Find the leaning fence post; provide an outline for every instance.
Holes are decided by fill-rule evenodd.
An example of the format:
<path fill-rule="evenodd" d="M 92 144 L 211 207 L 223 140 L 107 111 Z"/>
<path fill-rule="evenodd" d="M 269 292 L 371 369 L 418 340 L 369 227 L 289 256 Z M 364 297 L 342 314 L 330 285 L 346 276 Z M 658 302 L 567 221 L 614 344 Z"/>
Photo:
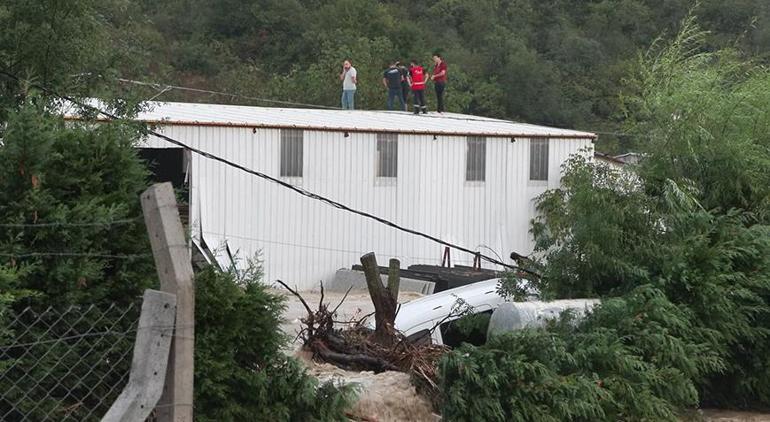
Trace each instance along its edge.
<path fill-rule="evenodd" d="M 166 375 L 175 314 L 176 297 L 172 294 L 148 289 L 144 294 L 134 347 L 129 381 L 119 396 L 100 422 L 121 422 L 144 421 L 156 405 L 163 391 L 164 381 Z"/>
<path fill-rule="evenodd" d="M 157 407 L 157 421 L 162 422 L 191 422 L 193 418 L 194 334 L 194 296 L 193 273 L 188 247 L 178 211 L 174 191 L 170 183 L 160 183 L 152 186 L 142 193 L 141 202 L 145 221 L 162 290 L 177 295 L 176 323 L 174 337 L 172 341 L 169 363 L 163 394 Z"/>

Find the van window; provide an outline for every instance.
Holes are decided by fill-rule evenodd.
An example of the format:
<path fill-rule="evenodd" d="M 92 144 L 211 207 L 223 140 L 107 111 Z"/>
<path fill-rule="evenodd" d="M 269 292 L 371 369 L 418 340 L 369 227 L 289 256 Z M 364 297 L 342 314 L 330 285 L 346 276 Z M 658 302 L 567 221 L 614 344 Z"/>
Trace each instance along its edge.
<path fill-rule="evenodd" d="M 431 336 L 431 331 L 427 329 L 423 329 L 410 335 L 406 338 L 409 343 L 415 345 L 424 345 L 431 344 L 432 341 Z"/>
<path fill-rule="evenodd" d="M 468 343 L 476 346 L 480 346 L 486 343 L 486 336 L 489 323 L 493 310 L 490 310 L 474 314 L 467 315 L 456 320 L 450 321 L 440 325 L 439 329 L 441 330 L 444 345 L 451 347 L 457 347 L 464 343 Z"/>

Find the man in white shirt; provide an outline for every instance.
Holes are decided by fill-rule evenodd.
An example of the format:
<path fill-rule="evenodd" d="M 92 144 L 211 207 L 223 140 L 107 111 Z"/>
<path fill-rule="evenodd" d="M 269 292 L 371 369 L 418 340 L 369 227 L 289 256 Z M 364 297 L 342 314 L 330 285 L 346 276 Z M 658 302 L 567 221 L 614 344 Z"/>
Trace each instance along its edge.
<path fill-rule="evenodd" d="M 343 69 L 339 77 L 343 82 L 341 104 L 343 109 L 352 110 L 354 109 L 354 98 L 356 90 L 357 80 L 357 71 L 351 64 L 350 60 L 345 60 L 343 63 Z"/>

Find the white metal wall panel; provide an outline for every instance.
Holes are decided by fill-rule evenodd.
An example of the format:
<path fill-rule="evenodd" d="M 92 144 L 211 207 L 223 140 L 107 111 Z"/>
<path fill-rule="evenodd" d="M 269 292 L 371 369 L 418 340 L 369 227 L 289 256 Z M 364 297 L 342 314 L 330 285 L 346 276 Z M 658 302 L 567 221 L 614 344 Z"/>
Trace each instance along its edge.
<path fill-rule="evenodd" d="M 355 208 L 490 255 L 498 255 L 507 262 L 511 250 L 527 255 L 533 249 L 528 229 L 534 210 L 534 198 L 547 189 L 558 186 L 561 165 L 569 155 L 592 145 L 589 139 L 552 139 L 549 145 L 549 181 L 529 182 L 529 139 L 486 138 L 486 180 L 482 182 L 465 182 L 466 138 L 460 136 L 398 135 L 398 176 L 395 180 L 376 177 L 376 135 L 372 133 L 351 133 L 346 138 L 342 132 L 304 131 L 303 178 L 285 180 Z M 337 269 L 355 264 L 363 253 L 374 251 L 384 266 L 391 257 L 400 258 L 403 267 L 413 264 L 441 264 L 443 246 L 302 196 L 272 183 L 208 159 L 192 155 L 191 210 L 194 235 L 198 235 L 198 224 L 202 225 L 204 239 L 213 247 L 226 243 L 244 260 L 261 251 L 267 282 L 279 279 L 303 289 L 316 288 L 320 280 L 330 280 Z M 163 133 L 188 144 L 276 177 L 280 169 L 280 131 L 276 129 L 192 126 L 164 126 Z M 472 265 L 473 255 L 452 250 L 452 264 Z M 174 147 L 158 139 L 148 139 L 147 146 Z"/>

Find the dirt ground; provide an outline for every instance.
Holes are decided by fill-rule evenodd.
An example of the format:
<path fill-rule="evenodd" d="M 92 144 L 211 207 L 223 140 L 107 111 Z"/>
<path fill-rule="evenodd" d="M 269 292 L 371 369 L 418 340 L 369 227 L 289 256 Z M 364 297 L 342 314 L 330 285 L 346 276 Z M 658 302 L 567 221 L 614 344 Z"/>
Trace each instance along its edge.
<path fill-rule="evenodd" d="M 358 404 L 351 411 L 353 415 L 381 422 L 433 422 L 442 420 L 439 416 L 434 414 L 427 400 L 418 395 L 409 381 L 409 376 L 403 373 L 390 371 L 379 374 L 371 372 L 356 372 L 346 371 L 329 364 L 312 362 L 305 353 L 299 351 L 299 341 L 295 341 L 287 352 L 297 355 L 308 365 L 309 372 L 323 381 L 332 380 L 339 382 L 358 384 L 360 388 Z M 686 422 L 695 421 L 720 422 L 770 422 L 770 413 L 759 413 L 706 409 L 694 412 L 692 417 L 685 418 Z M 357 319 L 374 311 L 373 305 L 367 293 L 350 293 L 338 310 L 339 320 Z M 307 313 L 299 300 L 284 290 L 275 289 L 275 292 L 288 297 L 282 330 L 294 339 L 301 328 L 299 319 Z M 319 292 L 301 292 L 303 297 L 313 309 L 317 308 L 320 297 Z M 324 301 L 333 307 L 337 305 L 343 297 L 343 293 L 327 292 Z M 402 292 L 399 297 L 399 302 L 404 302 L 421 297 L 420 293 Z"/>

